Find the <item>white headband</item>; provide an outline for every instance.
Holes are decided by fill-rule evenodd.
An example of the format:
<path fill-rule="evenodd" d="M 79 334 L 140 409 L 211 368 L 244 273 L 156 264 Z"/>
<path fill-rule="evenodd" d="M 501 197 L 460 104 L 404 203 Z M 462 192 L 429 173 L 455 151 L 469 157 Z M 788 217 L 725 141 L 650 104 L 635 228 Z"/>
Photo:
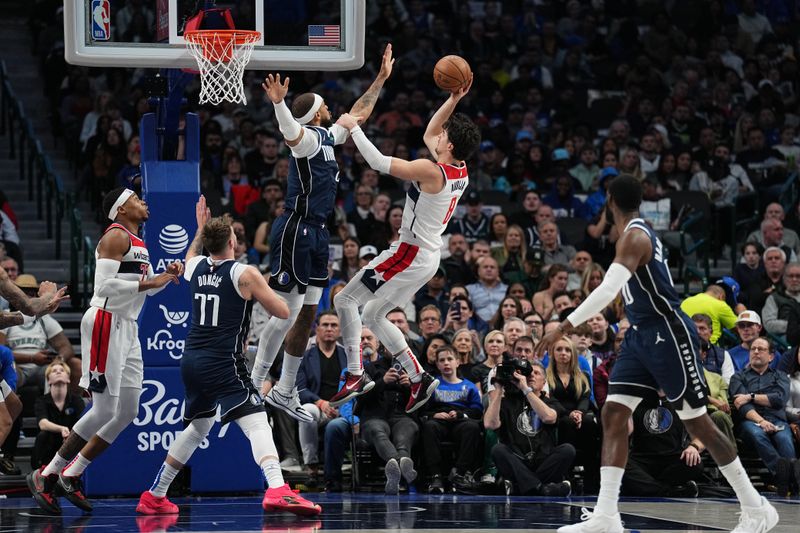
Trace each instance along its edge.
<path fill-rule="evenodd" d="M 323 103 L 323 99 L 319 94 L 314 93 L 314 102 L 309 111 L 303 116 L 295 119 L 299 124 L 304 125 L 310 122 L 314 117 L 319 110 Z"/>
<path fill-rule="evenodd" d="M 111 208 L 108 213 L 108 217 L 111 221 L 115 221 L 118 213 L 118 210 L 131 196 L 135 194 L 131 189 L 125 189 L 120 195 Z"/>

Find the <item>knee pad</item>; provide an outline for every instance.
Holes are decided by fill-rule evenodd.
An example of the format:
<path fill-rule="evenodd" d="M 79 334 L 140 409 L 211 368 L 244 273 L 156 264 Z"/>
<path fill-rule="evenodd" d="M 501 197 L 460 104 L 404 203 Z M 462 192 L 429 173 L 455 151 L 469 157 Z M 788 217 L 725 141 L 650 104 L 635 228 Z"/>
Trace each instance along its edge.
<path fill-rule="evenodd" d="M 319 303 L 323 293 L 323 288 L 309 285 L 304 296 L 303 305 L 316 305 Z"/>
<path fill-rule="evenodd" d="M 214 417 L 208 417 L 193 420 L 178 436 L 170 447 L 168 454 L 183 465 L 187 463 L 194 451 L 198 448 L 210 431 L 214 423 Z"/>

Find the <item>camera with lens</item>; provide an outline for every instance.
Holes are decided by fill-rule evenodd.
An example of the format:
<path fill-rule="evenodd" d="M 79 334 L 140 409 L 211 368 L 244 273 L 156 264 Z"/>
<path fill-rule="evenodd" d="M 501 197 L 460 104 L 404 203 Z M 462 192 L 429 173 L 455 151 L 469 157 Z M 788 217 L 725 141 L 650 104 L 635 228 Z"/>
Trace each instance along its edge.
<path fill-rule="evenodd" d="M 526 378 L 532 374 L 532 365 L 527 359 L 519 358 L 514 359 L 504 359 L 503 363 L 496 367 L 496 373 L 493 379 L 493 383 L 498 383 L 504 385 L 513 385 L 515 380 L 514 373 L 518 372 Z"/>

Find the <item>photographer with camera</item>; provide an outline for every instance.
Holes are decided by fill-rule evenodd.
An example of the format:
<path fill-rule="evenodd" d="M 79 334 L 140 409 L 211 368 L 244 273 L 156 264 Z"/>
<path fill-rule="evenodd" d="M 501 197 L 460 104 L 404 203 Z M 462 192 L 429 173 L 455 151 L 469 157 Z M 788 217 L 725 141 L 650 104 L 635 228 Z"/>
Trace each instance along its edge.
<path fill-rule="evenodd" d="M 549 397 L 545 391 L 545 369 L 539 361 L 529 361 L 522 359 L 510 359 L 498 366 L 493 380 L 496 385 L 489 393 L 489 404 L 483 418 L 484 428 L 496 431 L 500 442 L 492 450 L 491 455 L 499 472 L 507 482 L 506 492 L 526 495 L 567 496 L 571 493 L 570 483 L 565 480 L 576 454 L 575 448 L 570 444 L 557 445 L 557 421 L 565 412 L 559 402 Z"/>

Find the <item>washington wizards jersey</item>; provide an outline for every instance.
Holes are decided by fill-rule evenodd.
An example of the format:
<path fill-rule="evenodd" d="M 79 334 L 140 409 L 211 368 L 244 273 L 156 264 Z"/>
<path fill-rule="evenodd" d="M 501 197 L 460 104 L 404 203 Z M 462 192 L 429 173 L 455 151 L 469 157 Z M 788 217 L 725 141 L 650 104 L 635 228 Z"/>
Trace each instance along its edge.
<path fill-rule="evenodd" d="M 306 126 L 305 135 L 314 135 L 319 137 L 319 143 L 317 149 L 309 157 L 293 157 L 290 163 L 285 204 L 287 208 L 294 211 L 304 218 L 314 219 L 321 223 L 325 222 L 333 210 L 339 176 L 339 169 L 334 153 L 335 138 L 332 132 L 325 128 L 313 126 Z"/>
<path fill-rule="evenodd" d="M 139 236 L 131 232 L 120 223 L 113 223 L 105 230 L 104 235 L 113 229 L 120 229 L 127 233 L 129 240 L 129 248 L 122 257 L 118 271 L 114 277 L 123 280 L 139 282 L 148 279 L 154 275 L 145 243 Z M 102 297 L 95 294 L 91 298 L 90 305 L 132 320 L 136 320 L 141 312 L 147 293 L 143 291 L 131 296 Z M 99 252 L 95 250 L 95 259 L 99 261 Z M 95 287 L 100 286 L 96 282 Z"/>
<path fill-rule="evenodd" d="M 630 221 L 624 231 L 644 231 L 650 239 L 652 248 L 652 257 L 647 264 L 640 266 L 622 289 L 626 316 L 632 325 L 636 325 L 669 315 L 673 315 L 675 311 L 680 309 L 680 300 L 674 287 L 662 244 L 653 230 L 640 217 Z"/>
<path fill-rule="evenodd" d="M 241 353 L 248 333 L 253 302 L 242 297 L 238 288 L 239 277 L 247 267 L 231 259 L 221 262 L 213 262 L 209 257 L 199 256 L 191 260 L 187 267 L 192 299 L 191 325 L 186 340 L 186 350 L 230 354 Z"/>
<path fill-rule="evenodd" d="M 399 235 L 402 241 L 417 245 L 430 250 L 439 250 L 443 244 L 441 237 L 451 218 L 460 199 L 469 183 L 466 164 L 458 165 L 436 163 L 445 179 L 443 189 L 434 195 L 420 190 L 417 182 L 412 182 L 408 190 Z"/>

